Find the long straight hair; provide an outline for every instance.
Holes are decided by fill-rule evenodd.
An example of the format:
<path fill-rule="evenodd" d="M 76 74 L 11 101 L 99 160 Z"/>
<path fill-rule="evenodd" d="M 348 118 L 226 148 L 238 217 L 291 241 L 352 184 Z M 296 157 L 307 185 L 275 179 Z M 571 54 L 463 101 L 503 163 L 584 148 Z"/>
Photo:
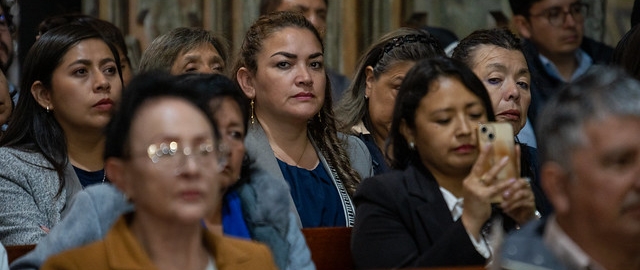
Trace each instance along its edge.
<path fill-rule="evenodd" d="M 36 81 L 40 81 L 47 90 L 52 91 L 52 77 L 55 70 L 61 63 L 63 58 L 70 49 L 82 41 L 89 39 L 99 39 L 106 43 L 113 54 L 118 72 L 121 75 L 121 62 L 116 47 L 105 39 L 96 29 L 90 26 L 72 25 L 65 25 L 53 29 L 42 35 L 29 51 L 27 55 L 23 66 L 19 100 L 7 130 L 0 140 L 0 147 L 11 147 L 24 151 L 41 153 L 47 161 L 54 167 L 45 169 L 55 169 L 60 179 L 59 195 L 64 187 L 66 180 L 64 176 L 64 170 L 68 163 L 67 143 L 64 132 L 54 116 L 39 104 L 32 95 L 31 88 Z"/>

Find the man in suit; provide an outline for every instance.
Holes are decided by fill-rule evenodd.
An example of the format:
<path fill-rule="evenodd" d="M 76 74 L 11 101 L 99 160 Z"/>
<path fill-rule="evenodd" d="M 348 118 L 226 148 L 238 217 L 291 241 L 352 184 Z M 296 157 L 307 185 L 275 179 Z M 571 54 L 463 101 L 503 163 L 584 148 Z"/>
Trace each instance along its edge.
<path fill-rule="evenodd" d="M 541 177 L 542 186 L 556 212 L 548 218 L 533 222 L 507 238 L 502 250 L 501 265 L 507 269 L 573 269 L 640 269 L 640 135 L 640 84 L 621 70 L 611 68 L 597 67 L 566 87 L 551 99 L 541 114 L 537 131 L 540 141 L 538 148 L 542 158 Z"/>

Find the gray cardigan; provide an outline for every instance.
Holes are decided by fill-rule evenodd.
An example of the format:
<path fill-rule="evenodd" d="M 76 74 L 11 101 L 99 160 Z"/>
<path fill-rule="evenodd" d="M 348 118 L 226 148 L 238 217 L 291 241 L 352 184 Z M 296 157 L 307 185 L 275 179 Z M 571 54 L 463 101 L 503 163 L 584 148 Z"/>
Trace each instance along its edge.
<path fill-rule="evenodd" d="M 42 154 L 34 152 L 28 152 L 9 147 L 0 147 L 0 241 L 4 246 L 36 244 L 47 234 L 41 227 L 52 228 L 59 222 L 66 209 L 67 203 L 74 194 L 83 189 L 70 163 L 65 170 L 65 176 L 68 180 L 62 192 L 57 196 L 60 180 L 52 165 L 46 160 Z"/>
<path fill-rule="evenodd" d="M 286 182 L 264 131 L 259 123 L 249 124 L 248 132 L 245 141 L 247 152 L 250 158 L 255 161 L 257 166 L 264 169 L 282 182 Z M 338 133 L 338 138 L 343 141 L 350 159 L 351 165 L 358 173 L 362 180 L 369 177 L 373 176 L 373 169 L 371 156 L 367 148 L 363 142 L 354 136 Z M 355 209 L 351 200 L 341 180 L 337 176 L 334 169 L 328 164 L 325 158 L 320 152 L 316 144 L 312 141 L 314 147 L 319 156 L 320 161 L 336 186 L 340 195 L 345 214 L 345 218 L 349 227 L 353 226 L 355 215 Z M 292 209 L 294 213 L 297 213 L 293 200 L 289 194 Z M 301 221 L 297 215 L 298 224 L 301 228 Z"/>

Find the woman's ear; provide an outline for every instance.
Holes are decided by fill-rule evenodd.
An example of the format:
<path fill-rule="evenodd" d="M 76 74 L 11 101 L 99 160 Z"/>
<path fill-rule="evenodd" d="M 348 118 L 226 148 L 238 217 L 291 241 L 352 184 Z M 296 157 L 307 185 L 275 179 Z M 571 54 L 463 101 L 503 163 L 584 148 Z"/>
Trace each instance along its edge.
<path fill-rule="evenodd" d="M 32 84 L 31 89 L 31 93 L 34 98 L 39 105 L 43 108 L 44 108 L 48 111 L 54 109 L 51 100 L 51 91 L 50 91 L 43 85 L 41 81 L 36 81 Z"/>
<path fill-rule="evenodd" d="M 366 97 L 370 97 L 371 96 L 371 92 L 373 87 L 373 83 L 375 82 L 375 78 L 374 76 L 373 69 L 371 66 L 367 66 L 365 69 L 365 95 Z"/>
<path fill-rule="evenodd" d="M 247 68 L 243 67 L 242 67 L 237 71 L 236 75 L 237 81 L 241 88 L 245 94 L 249 99 L 254 99 L 255 97 L 255 89 L 253 81 L 253 77 L 251 73 Z"/>
<path fill-rule="evenodd" d="M 402 119 L 400 124 L 400 128 L 399 130 L 407 142 L 408 143 L 415 143 L 415 137 L 414 130 L 409 127 L 404 119 Z"/>
<path fill-rule="evenodd" d="M 129 186 L 124 177 L 125 169 L 123 160 L 117 158 L 111 157 L 106 160 L 104 165 L 105 175 L 114 186 L 128 197 L 131 198 L 133 197 L 132 190 Z"/>

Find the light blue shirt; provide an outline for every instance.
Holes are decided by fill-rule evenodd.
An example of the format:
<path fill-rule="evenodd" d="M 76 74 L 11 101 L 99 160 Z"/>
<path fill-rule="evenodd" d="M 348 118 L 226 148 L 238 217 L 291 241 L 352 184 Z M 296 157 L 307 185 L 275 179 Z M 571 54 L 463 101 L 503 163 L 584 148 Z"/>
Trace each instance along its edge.
<path fill-rule="evenodd" d="M 581 49 L 579 49 L 575 52 L 575 56 L 578 63 L 578 67 L 577 68 L 572 75 L 570 81 L 572 81 L 586 73 L 589 68 L 593 65 L 593 61 L 591 57 L 585 52 Z M 567 82 L 560 74 L 555 64 L 547 58 L 541 54 L 538 55 L 543 65 L 546 72 L 553 77 L 562 81 Z"/>
<path fill-rule="evenodd" d="M 7 254 L 3 245 L 0 244 L 0 270 L 9 270 L 7 255 Z"/>

